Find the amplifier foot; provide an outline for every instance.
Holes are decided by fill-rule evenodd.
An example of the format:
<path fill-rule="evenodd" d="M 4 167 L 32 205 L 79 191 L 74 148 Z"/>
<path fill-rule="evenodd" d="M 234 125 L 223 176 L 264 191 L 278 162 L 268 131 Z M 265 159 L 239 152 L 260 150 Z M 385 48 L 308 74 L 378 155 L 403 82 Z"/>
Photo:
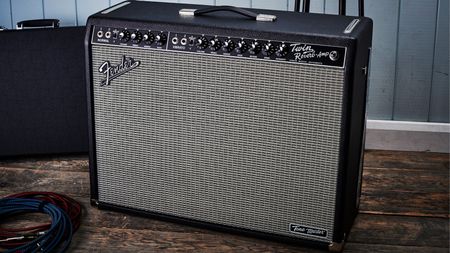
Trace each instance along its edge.
<path fill-rule="evenodd" d="M 94 206 L 98 207 L 99 203 L 99 201 L 95 199 L 91 199 L 90 202 L 92 206 Z"/>
<path fill-rule="evenodd" d="M 342 252 L 344 248 L 344 243 L 345 245 L 344 239 L 343 241 L 339 243 L 337 242 L 333 242 L 329 244 L 328 249 L 331 252 Z"/>

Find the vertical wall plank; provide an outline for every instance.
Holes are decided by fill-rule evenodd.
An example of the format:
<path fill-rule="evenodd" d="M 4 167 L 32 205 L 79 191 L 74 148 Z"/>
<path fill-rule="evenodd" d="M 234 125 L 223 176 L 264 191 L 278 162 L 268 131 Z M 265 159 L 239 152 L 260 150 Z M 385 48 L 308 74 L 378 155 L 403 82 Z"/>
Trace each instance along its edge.
<path fill-rule="evenodd" d="M 242 7 L 250 8 L 251 6 L 251 0 L 216 0 L 216 5 L 229 5 L 233 6 Z"/>
<path fill-rule="evenodd" d="M 358 0 L 347 0 L 347 7 L 346 9 L 347 15 L 352 16 L 357 16 L 359 15 L 358 10 Z M 394 3 L 395 5 L 395 2 L 391 2 L 391 4 Z"/>
<path fill-rule="evenodd" d="M 339 12 L 339 0 L 325 0 L 325 13 L 328 14 L 333 14 L 337 15 Z"/>
<path fill-rule="evenodd" d="M 397 73 L 394 102 L 394 120 L 428 121 L 429 105 L 429 101 L 431 89 L 432 69 L 434 53 L 437 6 L 437 0 L 409 0 L 401 2 L 398 46 Z"/>
<path fill-rule="evenodd" d="M 288 0 L 288 11 L 293 11 L 294 9 L 295 4 L 295 0 Z M 300 10 L 301 12 L 301 7 Z"/>
<path fill-rule="evenodd" d="M 433 75 L 432 80 L 432 88 L 430 105 L 429 120 L 433 122 L 449 122 L 449 0 L 439 0 L 439 6 L 438 19 L 436 37 Z"/>
<path fill-rule="evenodd" d="M 325 0 L 311 0 L 310 12 L 312 12 L 313 7 L 315 12 L 323 12 L 323 7 L 320 3 L 324 1 Z M 293 11 L 295 7 L 295 0 L 289 0 L 288 3 L 288 10 Z M 303 0 L 300 0 L 300 12 L 302 12 L 303 2 Z M 316 2 L 318 3 L 315 3 Z"/>
<path fill-rule="evenodd" d="M 10 29 L 12 28 L 11 17 L 10 0 L 0 0 L 0 26 Z"/>
<path fill-rule="evenodd" d="M 337 14 L 338 12 L 337 5 L 338 7 L 338 0 L 311 0 L 310 11 L 312 13 L 333 13 Z M 288 10 L 293 11 L 294 9 L 295 4 L 295 0 L 289 0 L 288 3 Z M 300 11 L 302 10 L 303 2 L 302 0 L 300 2 Z M 352 2 L 358 0 L 349 0 L 346 2 Z"/>
<path fill-rule="evenodd" d="M 399 7 L 400 3 L 399 0 L 366 0 L 366 16 L 372 18 L 374 23 L 373 43 L 370 74 L 370 82 L 368 104 L 368 114 L 370 119 L 380 119 L 391 120 L 393 116 L 393 103 L 396 71 L 397 39 L 398 19 Z"/>
<path fill-rule="evenodd" d="M 60 19 L 60 26 L 77 26 L 76 13 L 76 9 L 75 0 L 44 0 L 44 14 L 45 18 L 53 18 Z"/>
<path fill-rule="evenodd" d="M 123 2 L 123 0 L 110 0 L 110 6 L 112 6 L 117 4 Z"/>
<path fill-rule="evenodd" d="M 339 12 L 339 0 L 325 0 L 325 13 L 329 14 L 333 14 L 337 15 Z M 346 3 L 346 15 L 351 16 L 358 16 L 358 0 L 347 0 Z"/>
<path fill-rule="evenodd" d="M 311 0 L 310 11 L 312 13 L 324 13 L 325 9 L 325 0 Z M 295 4 L 295 0 L 289 0 L 288 3 L 288 10 L 293 11 L 294 9 Z M 300 1 L 300 11 L 302 10 L 303 2 L 304 1 Z M 335 0 L 330 0 L 333 1 Z"/>
<path fill-rule="evenodd" d="M 161 2 L 176 3 L 180 2 L 180 3 L 183 1 L 179 0 L 144 0 L 146 1 Z M 183 3 L 199 4 L 201 4 L 202 0 L 200 0 L 197 2 L 195 2 L 195 0 L 191 2 L 190 1 L 186 1 Z M 207 1 L 210 2 L 212 1 Z"/>
<path fill-rule="evenodd" d="M 215 4 L 215 0 L 179 0 L 179 3 L 183 3 L 196 4 L 213 5 Z"/>
<path fill-rule="evenodd" d="M 279 10 L 287 10 L 288 3 L 287 0 L 268 1 L 264 0 L 252 0 L 252 8 L 268 9 Z"/>
<path fill-rule="evenodd" d="M 325 11 L 325 0 L 311 0 L 310 12 L 313 13 L 324 13 Z"/>
<path fill-rule="evenodd" d="M 324 9 L 326 14 L 338 14 L 338 12 L 339 0 L 311 0 L 311 12 L 320 13 L 324 13 Z M 347 0 L 347 5 L 346 12 L 347 10 L 347 15 L 356 16 L 358 15 L 358 0 Z M 289 10 L 293 11 L 294 7 L 295 0 L 289 0 L 288 5 L 288 10 Z M 302 5 L 302 0 L 301 3 Z"/>
<path fill-rule="evenodd" d="M 88 0 L 76 0 L 77 5 L 78 25 L 85 25 L 87 19 L 90 15 L 108 7 L 109 7 L 109 0 L 94 0 L 96 1 Z"/>
<path fill-rule="evenodd" d="M 146 1 L 160 2 L 164 2 L 175 3 L 180 2 L 182 1 L 176 0 L 143 0 Z M 185 1 L 185 3 L 190 3 L 195 4 L 195 2 L 193 1 L 191 2 Z"/>
<path fill-rule="evenodd" d="M 15 27 L 18 21 L 33 19 L 42 19 L 43 17 L 43 9 L 42 0 L 13 0 L 12 2 L 11 0 L 12 8 L 13 28 Z"/>

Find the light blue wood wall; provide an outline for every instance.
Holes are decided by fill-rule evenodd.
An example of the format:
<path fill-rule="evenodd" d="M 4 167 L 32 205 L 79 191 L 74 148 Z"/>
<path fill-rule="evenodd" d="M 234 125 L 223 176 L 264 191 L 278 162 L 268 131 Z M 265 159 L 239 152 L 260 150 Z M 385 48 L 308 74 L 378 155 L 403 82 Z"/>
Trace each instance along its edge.
<path fill-rule="evenodd" d="M 370 119 L 404 120 L 442 122 L 449 122 L 449 0 L 366 0 L 366 15 L 374 20 L 374 32 L 373 51 L 371 66 L 368 110 Z M 18 21 L 26 19 L 45 18 L 60 18 L 62 26 L 84 25 L 87 18 L 90 14 L 120 2 L 120 0 L 0 0 L 0 25 L 10 28 Z M 284 10 L 293 10 L 295 0 L 158 0 L 164 2 L 173 2 L 218 5 L 233 5 L 243 7 Z M 338 0 L 311 0 L 311 12 L 337 14 Z M 347 0 L 347 15 L 357 15 L 357 0 Z"/>

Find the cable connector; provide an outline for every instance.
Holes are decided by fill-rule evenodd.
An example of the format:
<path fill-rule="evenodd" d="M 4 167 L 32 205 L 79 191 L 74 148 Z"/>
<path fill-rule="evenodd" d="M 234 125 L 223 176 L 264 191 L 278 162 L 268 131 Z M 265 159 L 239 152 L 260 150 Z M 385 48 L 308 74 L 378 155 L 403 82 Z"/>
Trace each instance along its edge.
<path fill-rule="evenodd" d="M 38 232 L 34 234 L 29 234 L 23 235 L 24 237 L 24 239 L 34 239 L 39 237 L 45 234 L 45 232 L 41 231 L 43 232 Z"/>
<path fill-rule="evenodd" d="M 42 231 L 34 234 L 26 234 L 19 236 L 11 237 L 3 239 L 0 239 L 0 243 L 3 242 L 13 241 L 18 240 L 30 239 L 34 239 L 46 234 L 46 231 Z"/>
<path fill-rule="evenodd" d="M 25 239 L 25 236 L 16 236 L 18 237 L 13 237 L 2 239 L 0 239 L 0 242 L 4 242 L 16 240 L 21 240 Z"/>

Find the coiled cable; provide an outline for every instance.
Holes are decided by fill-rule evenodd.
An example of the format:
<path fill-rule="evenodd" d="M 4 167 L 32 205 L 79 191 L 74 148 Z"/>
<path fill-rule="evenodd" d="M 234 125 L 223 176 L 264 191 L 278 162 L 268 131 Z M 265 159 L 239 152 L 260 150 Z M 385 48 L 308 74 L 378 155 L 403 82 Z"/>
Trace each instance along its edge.
<path fill-rule="evenodd" d="M 0 200 L 0 220 L 16 215 L 35 212 L 48 214 L 51 219 L 51 223 L 36 226 L 19 228 L 0 228 L 0 246 L 9 250 L 5 252 L 65 252 L 69 246 L 72 239 L 72 235 L 78 228 L 80 224 L 81 212 L 81 205 L 74 200 L 64 195 L 48 192 L 28 192 L 8 196 Z"/>

